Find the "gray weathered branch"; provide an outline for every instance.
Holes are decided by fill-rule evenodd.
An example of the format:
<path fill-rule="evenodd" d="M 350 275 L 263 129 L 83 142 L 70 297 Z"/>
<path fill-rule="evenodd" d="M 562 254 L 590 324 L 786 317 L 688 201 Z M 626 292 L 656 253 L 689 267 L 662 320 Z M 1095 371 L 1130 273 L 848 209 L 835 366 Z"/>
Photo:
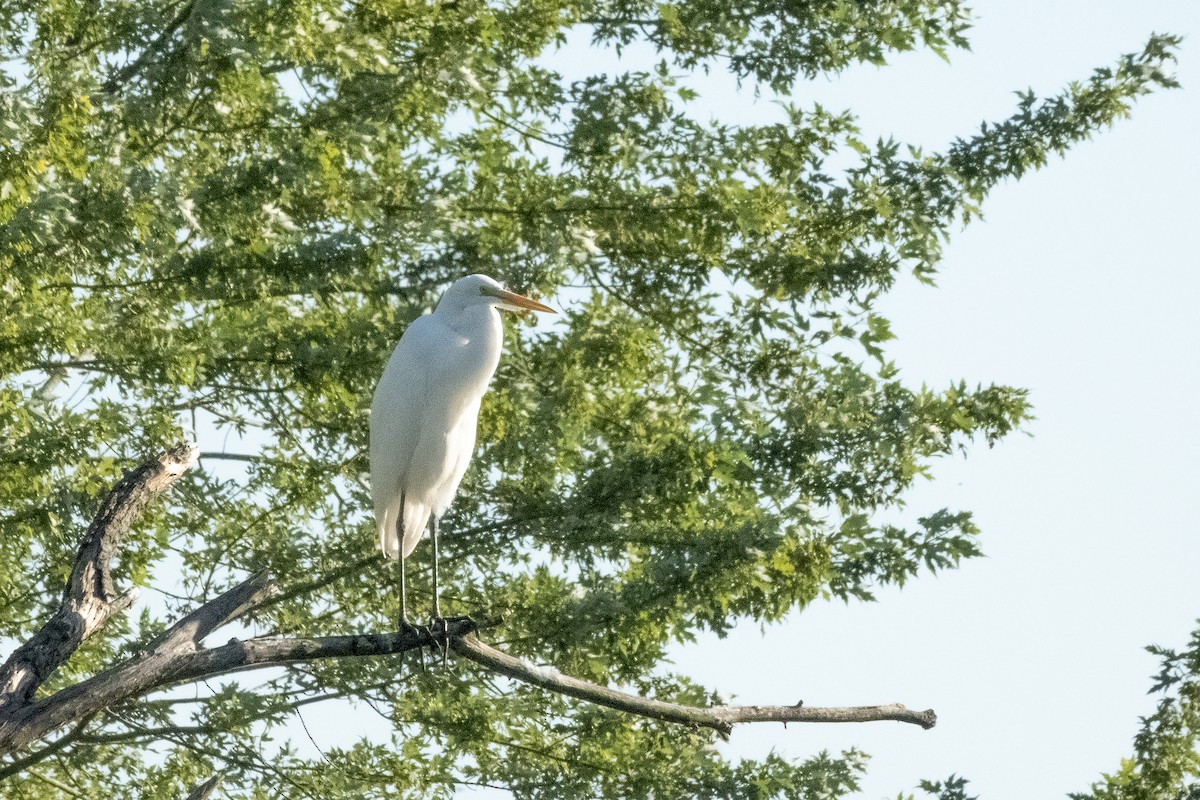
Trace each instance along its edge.
<path fill-rule="evenodd" d="M 890 720 L 915 724 L 927 729 L 934 727 L 937 717 L 933 710 L 913 711 L 900 704 L 852 707 L 761 706 L 735 706 L 727 705 L 706 707 L 682 705 L 626 693 L 566 675 L 551 667 L 538 666 L 490 647 L 473 635 L 452 639 L 451 648 L 458 654 L 494 672 L 565 695 L 640 716 L 676 723 L 710 728 L 727 737 L 735 724 L 757 722 L 861 722 Z"/>
<path fill-rule="evenodd" d="M 305 638 L 264 637 L 230 641 L 217 647 L 203 647 L 203 637 L 263 604 L 278 591 L 261 572 L 185 616 L 134 657 L 48 697 L 27 704 L 6 715 L 0 715 L 0 754 L 12 753 L 79 719 L 125 701 L 160 689 L 232 673 L 331 658 L 384 655 L 437 646 L 439 638 L 426 628 L 411 628 L 401 632 Z M 448 621 L 448 636 L 458 639 L 477 629 L 474 621 L 463 619 Z"/>
<path fill-rule="evenodd" d="M 474 635 L 479 626 L 467 618 L 448 620 L 443 631 L 411 627 L 399 632 L 319 637 L 258 637 L 206 648 L 204 639 L 241 616 L 299 591 L 280 594 L 264 572 L 255 575 L 184 616 L 127 660 L 49 696 L 34 700 L 37 687 L 113 614 L 130 604 L 134 594 L 116 596 L 109 565 L 141 510 L 196 461 L 196 447 L 183 444 L 129 472 L 112 490 L 83 540 L 59 611 L 0 668 L 0 755 L 12 754 L 72 723 L 79 725 L 99 712 L 133 698 L 172 686 L 238 672 L 323 659 L 389 655 L 421 648 L 438 647 L 445 640 L 457 654 L 489 670 L 555 692 L 647 718 L 709 728 L 727 736 L 735 724 L 751 722 L 858 722 L 894 720 L 932 728 L 937 718 L 932 710 L 917 712 L 900 705 L 836 708 L 793 706 L 688 706 L 625 693 L 565 675 L 550 667 L 539 667 L 485 645 Z M 28 759 L 8 763 L 13 770 L 69 743 L 75 734 L 64 737 Z"/>
<path fill-rule="evenodd" d="M 60 607 L 47 623 L 27 642 L 15 651 L 0 669 L 0 711 L 29 702 L 40 685 L 72 655 L 82 642 L 102 626 L 110 616 L 128 607 L 136 597 L 136 589 L 119 596 L 115 592 L 109 564 L 128 533 L 130 526 L 149 502 L 175 482 L 196 461 L 197 449 L 192 445 L 182 444 L 126 473 L 107 496 L 81 544 Z"/>

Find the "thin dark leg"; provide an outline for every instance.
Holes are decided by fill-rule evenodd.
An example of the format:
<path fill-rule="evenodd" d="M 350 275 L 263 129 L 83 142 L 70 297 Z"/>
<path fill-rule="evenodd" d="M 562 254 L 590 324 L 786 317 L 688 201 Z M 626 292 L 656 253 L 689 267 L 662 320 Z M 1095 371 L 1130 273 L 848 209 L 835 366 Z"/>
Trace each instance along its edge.
<path fill-rule="evenodd" d="M 439 560 L 439 543 L 438 539 L 439 527 L 438 517 L 434 514 L 431 518 L 431 533 L 433 553 L 433 630 L 436 634 L 440 626 L 442 636 L 438 641 L 442 656 L 443 668 L 446 664 L 448 652 L 448 626 L 441 613 L 440 607 Z"/>
<path fill-rule="evenodd" d="M 409 625 L 407 618 L 406 607 L 406 588 L 405 565 L 405 558 L 403 554 L 403 549 L 401 548 L 398 565 L 399 573 L 400 610 L 399 625 L 399 630 L 403 632 Z"/>
<path fill-rule="evenodd" d="M 405 498 L 402 492 L 397 528 L 399 548 L 399 559 L 398 563 L 399 571 L 400 609 L 399 632 L 403 634 L 417 629 L 407 620 L 406 602 L 406 576 L 404 548 L 404 514 Z M 425 670 L 424 649 L 421 649 L 419 661 L 423 673 Z M 400 661 L 403 665 L 404 657 L 402 653 Z"/>
<path fill-rule="evenodd" d="M 404 522 L 405 500 L 404 494 L 402 492 L 398 518 L 396 524 L 399 549 L 399 583 L 400 599 L 399 606 L 400 610 L 399 629 L 402 633 L 409 625 L 406 612 L 406 586 L 404 544 Z"/>
<path fill-rule="evenodd" d="M 440 609 L 439 586 L 439 542 L 438 538 L 439 530 L 439 523 L 436 515 L 431 517 L 431 529 L 433 553 L 433 615 L 435 620 L 442 618 Z"/>

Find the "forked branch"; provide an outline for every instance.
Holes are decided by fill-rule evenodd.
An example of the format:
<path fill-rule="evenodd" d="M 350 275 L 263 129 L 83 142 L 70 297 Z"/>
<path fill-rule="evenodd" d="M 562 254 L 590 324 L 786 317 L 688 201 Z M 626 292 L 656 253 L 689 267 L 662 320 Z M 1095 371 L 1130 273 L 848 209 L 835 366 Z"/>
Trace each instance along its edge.
<path fill-rule="evenodd" d="M 45 698 L 30 702 L 0 715 L 0 754 L 9 754 L 43 738 L 75 720 L 85 718 L 124 701 L 172 686 L 238 672 L 325 659 L 387 655 L 437 646 L 439 638 L 426 628 L 412 628 L 402 632 L 304 638 L 292 637 L 261 637 L 242 640 L 235 638 L 217 647 L 204 647 L 202 638 L 262 605 L 278 592 L 265 573 L 259 573 L 191 612 L 130 659 Z M 476 630 L 474 621 L 450 620 L 445 634 L 455 640 Z"/>
<path fill-rule="evenodd" d="M 540 667 L 490 647 L 478 639 L 476 622 L 465 618 L 448 620 L 444 629 L 410 628 L 399 632 L 320 637 L 257 637 L 206 648 L 203 639 L 240 617 L 271 602 L 280 594 L 264 572 L 253 576 L 184 616 L 131 658 L 48 697 L 34 699 L 35 690 L 110 616 L 133 601 L 132 593 L 116 598 L 109 566 L 133 522 L 152 498 L 166 489 L 195 461 L 196 448 L 183 444 L 131 471 L 113 488 L 83 540 L 60 609 L 44 627 L 10 657 L 0 671 L 0 754 L 10 754 L 117 704 L 171 686 L 238 672 L 325 659 L 388 655 L 447 644 L 455 653 L 490 671 L 575 698 L 647 718 L 712 729 L 727 737 L 735 724 L 754 722 L 859 722 L 893 720 L 931 728 L 937 720 L 933 711 L 912 711 L 901 705 L 834 708 L 796 706 L 689 706 L 629 694 L 563 674 L 552 667 Z"/>
<path fill-rule="evenodd" d="M 150 501 L 167 489 L 195 462 L 198 451 L 193 445 L 182 444 L 126 473 L 109 493 L 82 541 L 60 607 L 50 619 L 32 638 L 13 653 L 0 669 L 0 713 L 30 701 L 38 687 L 73 654 L 82 642 L 102 626 L 108 618 L 126 608 L 137 598 L 136 589 L 119 596 L 115 592 L 109 564 L 129 532 L 130 526 Z"/>

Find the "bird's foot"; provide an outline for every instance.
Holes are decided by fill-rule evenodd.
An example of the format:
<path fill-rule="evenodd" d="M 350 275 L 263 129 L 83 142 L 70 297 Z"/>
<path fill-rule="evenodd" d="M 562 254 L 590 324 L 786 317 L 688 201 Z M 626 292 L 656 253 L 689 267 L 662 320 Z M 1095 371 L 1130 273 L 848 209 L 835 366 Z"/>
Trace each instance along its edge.
<path fill-rule="evenodd" d="M 430 627 L 416 625 L 410 622 L 406 619 L 402 619 L 400 625 L 399 634 L 403 637 L 413 639 L 435 638 Z M 418 651 L 418 661 L 423 675 L 426 671 L 425 652 L 425 646 L 416 647 Z M 405 657 L 402 653 L 402 661 Z"/>
<path fill-rule="evenodd" d="M 468 616 L 461 616 L 449 617 L 435 616 L 431 621 L 430 630 L 435 642 L 442 655 L 443 666 L 445 666 L 450 645 L 450 630 L 452 626 L 457 630 L 461 630 L 464 625 L 472 625 L 468 630 L 474 630 L 474 624 L 472 618 Z"/>
<path fill-rule="evenodd" d="M 449 625 L 450 619 L 443 617 L 439 615 L 435 615 L 431 622 L 429 629 L 435 645 L 441 653 L 443 669 L 447 666 L 449 643 Z"/>

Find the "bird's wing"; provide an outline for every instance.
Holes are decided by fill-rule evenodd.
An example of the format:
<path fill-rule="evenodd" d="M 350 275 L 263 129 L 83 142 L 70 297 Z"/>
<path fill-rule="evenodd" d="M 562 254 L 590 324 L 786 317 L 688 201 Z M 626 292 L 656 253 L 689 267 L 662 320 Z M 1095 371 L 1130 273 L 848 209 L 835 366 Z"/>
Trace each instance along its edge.
<path fill-rule="evenodd" d="M 452 426 L 446 440 L 446 466 L 440 483 L 436 488 L 433 498 L 434 512 L 440 515 L 449 506 L 455 495 L 468 467 L 473 453 L 476 437 L 477 421 L 480 404 L 480 400 L 476 399 L 466 407 L 458 410 L 457 418 L 451 421 Z"/>
<path fill-rule="evenodd" d="M 372 493 L 381 546 L 388 555 L 397 557 L 401 544 L 398 540 L 396 526 L 404 483 L 417 447 L 430 402 L 430 386 L 437 325 L 425 315 L 409 325 L 389 360 L 375 392 L 371 407 L 369 451 Z M 424 519 L 418 524 L 415 518 L 420 498 L 406 498 L 405 550 L 410 551 L 423 531 Z M 416 535 L 410 546 L 407 538 Z"/>
<path fill-rule="evenodd" d="M 429 338 L 436 355 L 429 358 L 428 401 L 424 407 L 418 440 L 405 476 L 406 503 L 409 492 L 431 507 L 433 513 L 439 515 L 444 512 L 452 500 L 472 455 L 481 398 L 493 373 L 498 352 L 493 355 L 485 342 L 469 340 L 437 318 L 431 320 Z"/>

